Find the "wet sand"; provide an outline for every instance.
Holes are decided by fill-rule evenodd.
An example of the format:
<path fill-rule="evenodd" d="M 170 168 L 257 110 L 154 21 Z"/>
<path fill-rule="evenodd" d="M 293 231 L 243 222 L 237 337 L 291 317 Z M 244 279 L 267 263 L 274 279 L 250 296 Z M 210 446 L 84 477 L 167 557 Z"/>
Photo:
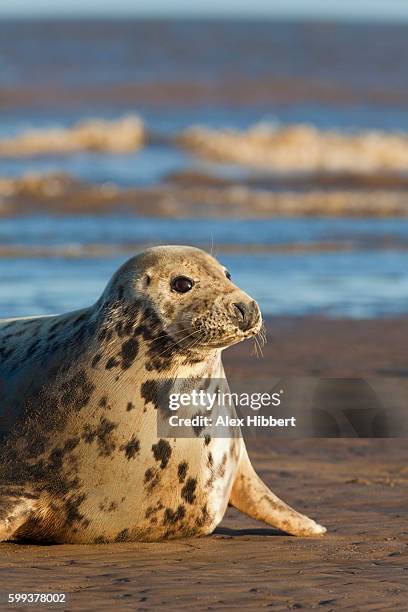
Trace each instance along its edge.
<path fill-rule="evenodd" d="M 408 590 L 408 566 L 406 504 L 408 489 L 408 474 L 403 468 L 406 443 L 390 441 L 317 441 L 276 443 L 273 449 L 250 450 L 256 469 L 273 489 L 298 508 L 320 519 L 330 530 L 326 536 L 313 539 L 286 537 L 231 510 L 215 534 L 207 538 L 152 544 L 125 544 L 82 546 L 36 546 L 1 544 L 2 592 L 28 592 L 41 590 L 68 593 L 69 603 L 64 609 L 83 610 L 108 609 L 155 610 L 160 606 L 171 610 L 264 609 L 284 610 L 300 608 L 307 609 L 391 610 L 404 609 Z"/>
<path fill-rule="evenodd" d="M 406 462 L 406 440 L 248 440 L 249 451 L 256 469 L 273 490 L 298 509 L 307 513 L 327 526 L 328 534 L 321 538 L 297 538 L 285 536 L 230 509 L 214 535 L 201 539 L 149 544 L 145 543 L 83 546 L 38 546 L 9 543 L 0 545 L 1 557 L 0 566 L 3 597 L 6 592 L 67 592 L 69 600 L 63 609 L 82 610 L 155 610 L 161 607 L 172 610 L 305 609 L 374 611 L 405 609 L 408 591 L 408 528 L 407 524 L 408 470 Z M 408 319 L 376 321 L 327 321 L 323 319 L 281 319 L 267 322 L 269 342 L 264 350 L 264 360 L 251 357 L 249 344 L 236 346 L 224 355 L 229 376 L 249 376 L 261 372 L 275 376 L 298 375 L 331 376 L 408 376 L 405 340 L 408 330 Z"/>

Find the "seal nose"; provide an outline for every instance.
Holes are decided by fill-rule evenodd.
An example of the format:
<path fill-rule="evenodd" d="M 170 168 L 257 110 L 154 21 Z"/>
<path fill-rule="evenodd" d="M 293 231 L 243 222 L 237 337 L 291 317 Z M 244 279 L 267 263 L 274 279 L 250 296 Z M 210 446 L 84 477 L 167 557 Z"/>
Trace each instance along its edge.
<path fill-rule="evenodd" d="M 233 304 L 234 313 L 233 316 L 234 321 L 240 330 L 245 331 L 253 327 L 257 320 L 259 316 L 258 307 L 255 301 L 251 301 L 250 303 L 238 302 Z"/>

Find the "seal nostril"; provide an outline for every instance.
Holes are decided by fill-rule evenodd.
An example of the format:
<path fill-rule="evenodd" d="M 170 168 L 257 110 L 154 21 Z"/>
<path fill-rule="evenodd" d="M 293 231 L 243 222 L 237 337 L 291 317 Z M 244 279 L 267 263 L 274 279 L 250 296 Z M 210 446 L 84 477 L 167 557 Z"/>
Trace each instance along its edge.
<path fill-rule="evenodd" d="M 245 320 L 246 313 L 244 305 L 241 303 L 234 303 L 233 305 L 236 310 L 239 314 L 238 315 L 239 318 L 242 318 L 243 323 Z"/>
<path fill-rule="evenodd" d="M 249 330 L 256 323 L 259 318 L 259 310 L 255 300 L 248 303 L 242 302 L 233 303 L 234 311 L 234 323 L 238 326 L 240 330 L 245 331 Z"/>

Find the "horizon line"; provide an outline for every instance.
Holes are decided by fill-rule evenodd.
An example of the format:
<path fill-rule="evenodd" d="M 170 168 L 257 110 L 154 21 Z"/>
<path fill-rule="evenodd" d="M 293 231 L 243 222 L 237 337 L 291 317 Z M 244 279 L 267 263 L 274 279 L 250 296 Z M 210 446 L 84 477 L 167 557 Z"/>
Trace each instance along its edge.
<path fill-rule="evenodd" d="M 408 14 L 398 15 L 378 15 L 372 14 L 368 15 L 326 14 L 300 13 L 296 14 L 290 13 L 285 14 L 259 13 L 254 14 L 238 13 L 233 14 L 227 13 L 171 13 L 120 11 L 115 13 L 75 12 L 63 12 L 56 14 L 48 11 L 31 13 L 14 13 L 8 12 L 4 13 L 0 12 L 0 22 L 8 20 L 19 21 L 38 21 L 42 20 L 69 21 L 87 21 L 91 20 L 98 21 L 119 21 L 128 19 L 137 20 L 147 20 L 158 21 L 162 20 L 175 21 L 213 21 L 217 20 L 224 21 L 247 21 L 296 22 L 333 23 L 380 23 L 397 25 L 408 22 Z"/>

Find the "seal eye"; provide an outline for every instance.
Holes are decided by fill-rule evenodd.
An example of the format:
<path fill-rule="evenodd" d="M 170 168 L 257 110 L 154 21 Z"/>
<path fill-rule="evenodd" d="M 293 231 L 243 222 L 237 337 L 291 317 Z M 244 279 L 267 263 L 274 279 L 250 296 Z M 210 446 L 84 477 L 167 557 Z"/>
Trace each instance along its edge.
<path fill-rule="evenodd" d="M 179 293 L 185 293 L 191 290 L 194 284 L 193 282 L 190 278 L 183 276 L 179 276 L 174 278 L 171 282 L 171 288 L 175 291 Z"/>
<path fill-rule="evenodd" d="M 228 280 L 231 280 L 231 275 L 229 271 L 227 270 L 225 270 L 225 274 Z"/>

